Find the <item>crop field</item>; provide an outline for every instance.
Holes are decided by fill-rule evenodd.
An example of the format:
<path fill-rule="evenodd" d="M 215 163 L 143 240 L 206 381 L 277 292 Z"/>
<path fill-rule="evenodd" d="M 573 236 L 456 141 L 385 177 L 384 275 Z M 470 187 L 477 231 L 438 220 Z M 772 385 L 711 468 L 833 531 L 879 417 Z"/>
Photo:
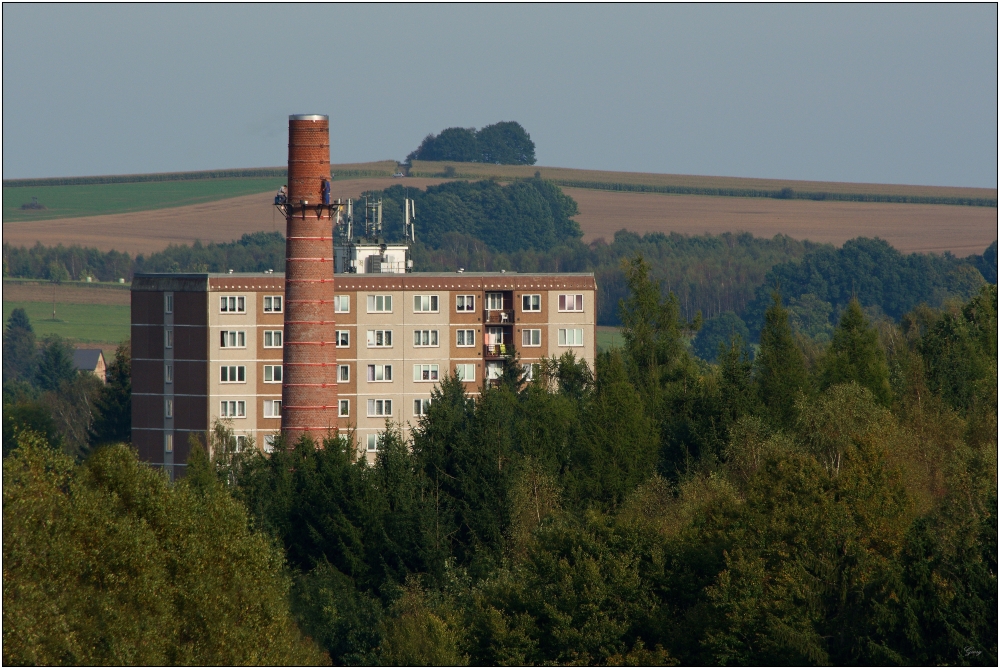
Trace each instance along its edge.
<path fill-rule="evenodd" d="M 33 221 L 3 222 L 3 242 L 20 246 L 31 246 L 38 242 L 48 246 L 61 244 L 94 247 L 104 251 L 115 250 L 134 254 L 160 251 L 171 244 L 190 244 L 197 240 L 204 242 L 229 242 L 249 232 L 266 231 L 284 231 L 285 223 L 273 206 L 273 190 L 264 192 L 194 205 L 83 217 Z M 397 184 L 419 189 L 442 182 L 442 179 L 397 179 L 383 177 L 333 181 L 332 198 L 357 198 L 363 191 L 381 189 Z M 153 186 L 158 184 L 126 184 L 132 186 Z"/>
<path fill-rule="evenodd" d="M 217 177 L 210 175 L 235 173 L 240 170 L 188 173 L 42 179 L 8 180 L 3 184 L 3 219 L 5 223 L 113 214 L 191 205 L 262 193 L 272 193 L 287 180 L 279 174 L 285 168 L 259 168 L 245 170 L 247 174 L 264 173 L 269 176 Z M 397 167 L 395 160 L 378 162 L 331 165 L 331 172 L 340 178 L 391 177 Z M 45 209 L 22 209 L 22 205 L 32 203 L 32 197 Z"/>
<path fill-rule="evenodd" d="M 54 321 L 52 316 L 53 306 L 52 302 L 20 301 L 8 301 L 5 296 L 3 303 L 3 316 L 5 324 L 14 309 L 19 307 L 25 309 L 38 339 L 50 334 L 57 334 L 79 344 L 86 344 L 104 349 L 107 358 L 109 350 L 113 352 L 118 343 L 130 336 L 130 305 L 73 304 L 55 303 L 56 315 Z"/>
<path fill-rule="evenodd" d="M 997 238 L 998 209 L 994 208 L 964 206 L 743 198 L 611 192 L 585 189 L 565 188 L 566 193 L 578 202 L 580 213 L 574 218 L 580 225 L 587 243 L 602 237 L 610 243 L 616 231 L 624 228 L 641 234 L 649 232 L 675 232 L 692 235 L 746 232 L 762 237 L 784 234 L 796 239 L 839 244 L 858 236 L 881 237 L 903 252 L 951 252 L 959 256 L 980 253 Z"/>
<path fill-rule="evenodd" d="M 794 238 L 839 244 L 858 236 L 879 236 L 905 252 L 979 253 L 997 237 L 997 207 L 989 206 L 793 198 L 720 196 L 642 192 L 634 188 L 689 188 L 702 191 L 769 192 L 791 187 L 797 193 L 838 193 L 846 197 L 937 198 L 944 201 L 996 201 L 996 190 L 987 189 L 814 182 L 593 171 L 529 166 L 502 166 L 473 163 L 439 163 L 415 161 L 410 173 L 417 176 L 397 180 L 389 176 L 351 176 L 389 174 L 397 168 L 394 161 L 334 165 L 333 197 L 358 197 L 362 191 L 381 189 L 396 184 L 421 189 L 450 179 L 442 177 L 444 166 L 453 165 L 457 178 L 496 178 L 507 180 L 532 176 L 536 172 L 560 183 L 579 204 L 578 220 L 588 243 L 602 237 L 609 242 L 617 230 L 693 234 L 747 231 L 759 237 L 786 234 Z M 284 177 L 247 177 L 81 184 L 50 186 L 4 187 L 3 240 L 14 245 L 78 245 L 136 253 L 154 253 L 171 244 L 229 242 L 248 232 L 284 230 L 284 222 L 272 205 L 272 194 Z M 28 212 L 18 209 L 34 191 L 49 210 Z M 133 175 L 134 180 L 159 175 Z M 586 188 L 565 185 L 585 183 Z"/>
<path fill-rule="evenodd" d="M 817 199 L 823 194 L 836 198 L 869 199 L 892 201 L 912 200 L 916 203 L 921 200 L 976 201 L 997 208 L 997 189 L 807 181 L 604 171 L 535 166 L 497 165 L 477 163 L 413 161 L 409 174 L 416 177 L 443 177 L 447 166 L 454 169 L 454 178 L 484 179 L 494 177 L 502 180 L 531 178 L 537 172 L 544 178 L 568 187 L 639 192 L 648 192 L 745 197 L 771 197 L 785 189 L 789 189 L 785 199 Z"/>
<path fill-rule="evenodd" d="M 79 344 L 102 349 L 108 363 L 113 359 L 116 347 L 120 341 L 130 336 L 130 292 L 127 286 L 66 282 L 54 285 L 50 283 L 9 280 L 3 280 L 3 318 L 5 323 L 14 308 L 25 308 L 38 339 L 50 334 L 57 334 Z M 52 320 L 53 297 L 55 297 L 56 320 Z"/>
<path fill-rule="evenodd" d="M 216 179 L 155 182 L 13 187 L 3 186 L 3 223 L 35 221 L 161 209 L 167 207 L 177 207 L 227 199 L 254 193 L 274 192 L 284 182 L 282 177 L 270 178 Z M 45 209 L 21 209 L 22 204 L 31 203 L 33 196 Z"/>

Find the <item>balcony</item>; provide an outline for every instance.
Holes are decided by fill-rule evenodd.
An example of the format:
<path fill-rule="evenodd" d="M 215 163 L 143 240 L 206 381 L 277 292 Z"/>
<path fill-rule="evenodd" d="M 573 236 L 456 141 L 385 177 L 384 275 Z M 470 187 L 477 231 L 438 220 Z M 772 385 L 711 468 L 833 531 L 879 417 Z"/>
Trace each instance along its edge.
<path fill-rule="evenodd" d="M 512 351 L 512 347 L 506 344 L 486 344 L 483 348 L 484 359 L 501 359 L 506 357 Z"/>
<path fill-rule="evenodd" d="M 503 310 L 486 310 L 484 313 L 484 323 L 487 324 L 491 323 L 500 324 L 514 323 L 514 311 L 511 309 L 505 309 Z"/>

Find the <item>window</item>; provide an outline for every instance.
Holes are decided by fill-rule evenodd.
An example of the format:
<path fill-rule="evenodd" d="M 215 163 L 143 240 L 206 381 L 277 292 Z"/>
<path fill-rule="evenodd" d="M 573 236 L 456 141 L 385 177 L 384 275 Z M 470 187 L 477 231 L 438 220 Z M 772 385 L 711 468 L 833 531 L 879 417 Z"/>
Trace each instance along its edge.
<path fill-rule="evenodd" d="M 524 380 L 529 381 L 533 381 L 536 377 L 539 371 L 540 367 L 539 363 L 523 363 L 522 365 L 524 376 Z"/>
<path fill-rule="evenodd" d="M 173 364 L 165 364 L 164 375 L 164 382 L 168 384 L 173 383 Z"/>
<path fill-rule="evenodd" d="M 392 382 L 392 365 L 367 365 L 368 382 Z"/>
<path fill-rule="evenodd" d="M 583 329 L 558 329 L 558 346 L 583 346 Z"/>
<path fill-rule="evenodd" d="M 471 329 L 466 330 L 458 330 L 456 334 L 456 346 L 461 347 L 470 347 L 475 346 L 475 331 Z"/>
<path fill-rule="evenodd" d="M 439 312 L 438 299 L 438 295 L 414 295 L 414 313 L 425 312 Z"/>
<path fill-rule="evenodd" d="M 503 364 L 499 362 L 489 362 L 486 364 L 485 375 L 486 380 L 497 380 L 502 376 L 503 370 Z"/>
<path fill-rule="evenodd" d="M 338 382 L 350 382 L 350 365 L 343 364 L 338 366 Z"/>
<path fill-rule="evenodd" d="M 559 295 L 559 311 L 570 311 L 583 312 L 583 294 L 577 294 L 575 295 Z"/>
<path fill-rule="evenodd" d="M 341 417 L 345 417 L 349 416 L 350 410 L 350 400 L 340 399 L 338 407 L 338 415 Z"/>
<path fill-rule="evenodd" d="M 541 299 L 539 294 L 526 294 L 522 296 L 522 311 L 527 312 L 537 312 L 541 311 Z"/>
<path fill-rule="evenodd" d="M 430 399 L 414 399 L 414 416 L 426 416 L 429 411 Z"/>
<path fill-rule="evenodd" d="M 235 445 L 235 451 L 238 453 L 243 451 L 246 445 L 247 440 L 246 436 L 240 435 L 235 437 L 236 444 Z"/>
<path fill-rule="evenodd" d="M 220 380 L 223 383 L 241 383 L 245 382 L 245 366 L 222 366 Z"/>
<path fill-rule="evenodd" d="M 172 399 L 165 399 L 165 405 L 164 414 L 165 418 L 173 418 L 173 409 L 174 403 Z"/>
<path fill-rule="evenodd" d="M 245 331 L 221 331 L 221 348 L 246 348 L 245 335 Z"/>
<path fill-rule="evenodd" d="M 246 405 L 245 401 L 221 401 L 220 413 L 220 417 L 241 418 L 246 418 Z M 265 412 L 267 407 L 265 402 Z"/>
<path fill-rule="evenodd" d="M 283 334 L 282 330 L 264 330 L 264 348 L 282 348 L 282 343 Z"/>
<path fill-rule="evenodd" d="M 378 347 L 392 347 L 392 330 L 367 330 L 367 345 L 369 348 Z"/>
<path fill-rule="evenodd" d="M 278 313 L 282 312 L 282 308 L 283 296 L 265 296 L 263 299 L 263 311 L 266 313 Z"/>
<path fill-rule="evenodd" d="M 337 313 L 349 313 L 350 309 L 350 295 L 334 295 L 334 311 Z"/>
<path fill-rule="evenodd" d="M 220 312 L 225 313 L 245 313 L 245 296 L 220 296 Z"/>
<path fill-rule="evenodd" d="M 281 418 L 281 400 L 264 400 L 263 407 L 263 414 L 265 418 Z"/>
<path fill-rule="evenodd" d="M 264 383 L 280 383 L 282 380 L 282 365 L 264 365 Z"/>
<path fill-rule="evenodd" d="M 368 295 L 368 313 L 392 313 L 392 295 Z"/>
<path fill-rule="evenodd" d="M 172 292 L 164 293 L 164 313 L 169 314 L 173 314 L 173 308 L 174 296 Z"/>
<path fill-rule="evenodd" d="M 439 365 L 435 364 L 418 364 L 414 366 L 414 381 L 437 381 L 439 376 Z"/>
<path fill-rule="evenodd" d="M 336 330 L 335 336 L 336 346 L 339 348 L 348 348 L 350 345 L 350 332 L 346 330 Z"/>
<path fill-rule="evenodd" d="M 388 416 L 392 416 L 392 400 L 388 399 L 369 399 L 367 403 L 368 407 L 368 417 Z"/>
<path fill-rule="evenodd" d="M 173 433 L 165 433 L 164 438 L 164 449 L 165 453 L 173 453 Z"/>
<path fill-rule="evenodd" d="M 487 328 L 487 332 L 485 337 L 484 344 L 489 345 L 498 345 L 504 343 L 504 328 L 500 327 L 491 327 L 493 326 Z"/>
<path fill-rule="evenodd" d="M 379 450 L 380 442 L 381 441 L 378 434 L 367 434 L 367 450 L 371 452 L 375 452 Z"/>
<path fill-rule="evenodd" d="M 456 297 L 456 311 L 461 312 L 471 312 L 475 310 L 475 295 L 460 295 Z"/>
<path fill-rule="evenodd" d="M 174 344 L 174 334 L 173 329 L 169 328 L 165 330 L 165 345 L 164 343 L 166 349 L 172 349 Z"/>
<path fill-rule="evenodd" d="M 503 310 L 503 294 L 498 292 L 491 292 L 486 294 L 487 310 Z"/>
<path fill-rule="evenodd" d="M 522 346 L 527 347 L 536 347 L 541 346 L 541 329 L 524 329 L 522 332 Z"/>
<path fill-rule="evenodd" d="M 467 382 L 471 382 L 475 381 L 475 372 L 476 364 L 460 364 L 456 366 L 456 374 L 459 380 Z"/>
<path fill-rule="evenodd" d="M 439 346 L 439 334 L 437 330 L 416 330 L 414 333 L 414 347 L 435 347 Z"/>
<path fill-rule="evenodd" d="M 269 435 L 265 435 L 264 440 L 264 449 L 265 453 L 273 453 L 277 439 L 277 435 L 273 434 Z"/>

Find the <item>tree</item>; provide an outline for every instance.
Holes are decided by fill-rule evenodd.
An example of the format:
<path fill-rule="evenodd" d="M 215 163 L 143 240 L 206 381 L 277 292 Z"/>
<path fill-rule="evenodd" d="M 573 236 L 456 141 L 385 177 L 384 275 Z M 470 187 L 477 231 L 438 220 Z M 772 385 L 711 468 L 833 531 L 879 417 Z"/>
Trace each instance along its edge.
<path fill-rule="evenodd" d="M 106 382 L 96 403 L 96 415 L 91 431 L 91 443 L 97 445 L 114 442 L 131 442 L 131 353 L 130 340 L 125 340 L 117 347 L 114 360 L 106 369 Z"/>
<path fill-rule="evenodd" d="M 58 388 L 43 394 L 41 400 L 51 413 L 55 425 L 61 437 L 63 451 L 79 460 L 86 458 L 91 451 L 90 444 L 90 432 L 93 424 L 95 407 L 104 386 L 97 377 L 88 373 L 75 373 L 71 379 L 62 381 Z"/>
<path fill-rule="evenodd" d="M 749 337 L 749 332 L 746 325 L 740 317 L 733 311 L 726 311 L 718 316 L 706 320 L 692 342 L 692 348 L 697 355 L 708 362 L 716 362 L 721 346 L 729 342 L 734 335 L 738 335 L 743 341 L 747 341 Z"/>
<path fill-rule="evenodd" d="M 808 380 L 803 356 L 796 345 L 790 329 L 787 311 L 782 307 L 780 295 L 774 292 L 772 305 L 765 314 L 765 323 L 761 333 L 760 348 L 755 361 L 757 387 L 762 404 L 771 415 L 776 425 L 790 427 L 796 415 L 795 403 L 799 393 L 805 389 Z"/>
<path fill-rule="evenodd" d="M 824 390 L 835 384 L 846 383 L 853 381 L 870 390 L 880 404 L 887 406 L 890 400 L 889 370 L 885 354 L 878 341 L 878 334 L 869 324 L 857 300 L 852 298 L 843 314 L 830 346 L 820 364 L 820 389 Z"/>
<path fill-rule="evenodd" d="M 72 380 L 78 374 L 73 361 L 73 347 L 64 339 L 56 335 L 49 335 L 43 341 L 36 370 L 35 383 L 40 390 L 51 391 L 58 389 L 62 382 Z"/>
<path fill-rule="evenodd" d="M 519 123 L 511 121 L 486 126 L 481 129 L 452 127 L 444 130 L 437 136 L 430 134 L 426 136 L 418 148 L 407 156 L 407 160 L 474 162 L 533 165 L 535 161 L 535 146 L 529 135 Z"/>
<path fill-rule="evenodd" d="M 123 445 L 104 447 L 81 466 L 50 448 L 37 434 L 19 433 L 19 446 L 3 466 L 3 589 L 3 660 L 5 664 L 170 665 L 318 664 L 323 658 L 312 643 L 302 638 L 288 612 L 288 585 L 281 554 L 264 535 L 251 530 L 244 509 L 221 488 L 195 490 L 183 482 L 171 487 L 162 473 L 139 464 L 135 452 Z"/>
<path fill-rule="evenodd" d="M 36 345 L 35 334 L 29 319 L 24 309 L 19 307 L 13 310 L 4 330 L 3 345 L 3 383 L 13 380 L 22 380 L 33 381 L 38 354 Z"/>
<path fill-rule="evenodd" d="M 476 134 L 479 156 L 478 160 L 485 163 L 529 165 L 535 164 L 535 146 L 529 135 L 519 123 L 510 121 L 486 126 L 479 130 Z"/>

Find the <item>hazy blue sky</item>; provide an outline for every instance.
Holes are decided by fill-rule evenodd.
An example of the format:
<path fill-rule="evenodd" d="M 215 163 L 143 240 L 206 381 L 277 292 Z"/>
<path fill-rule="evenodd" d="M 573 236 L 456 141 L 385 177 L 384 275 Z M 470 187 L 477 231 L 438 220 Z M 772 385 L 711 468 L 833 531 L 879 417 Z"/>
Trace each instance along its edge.
<path fill-rule="evenodd" d="M 693 174 L 997 187 L 997 5 L 664 6 L 578 5 L 7 5 L 3 7 L 3 177 L 8 178 L 172 171 L 283 165 L 289 113 L 329 113 L 333 163 L 405 158 L 426 134 L 452 126 L 478 127 L 501 120 L 517 120 L 531 133 L 540 165 Z"/>

